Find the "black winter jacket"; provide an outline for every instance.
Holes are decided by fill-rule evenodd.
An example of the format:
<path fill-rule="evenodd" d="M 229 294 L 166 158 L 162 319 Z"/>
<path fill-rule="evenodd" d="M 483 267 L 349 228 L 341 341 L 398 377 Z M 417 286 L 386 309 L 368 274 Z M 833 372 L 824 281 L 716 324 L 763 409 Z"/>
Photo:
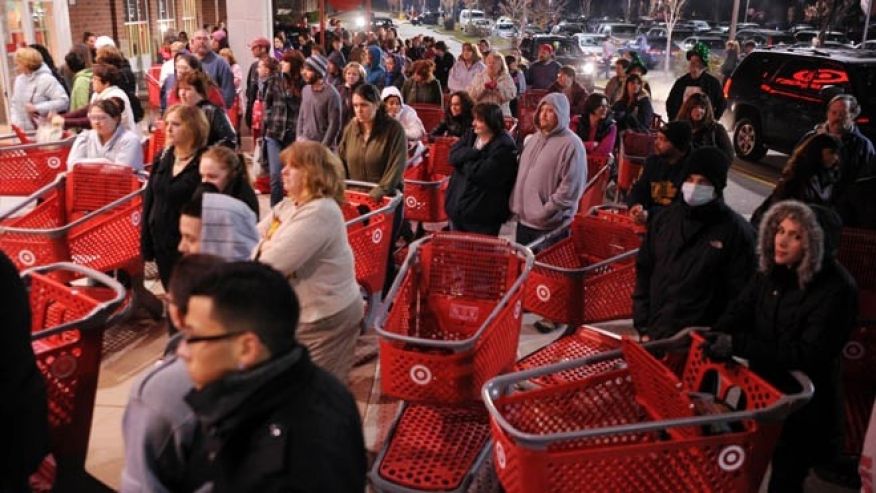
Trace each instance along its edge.
<path fill-rule="evenodd" d="M 633 295 L 634 309 L 634 326 L 642 333 L 654 339 L 668 338 L 687 326 L 712 326 L 725 310 L 728 302 L 736 297 L 751 277 L 755 268 L 755 236 L 750 224 L 724 204 L 721 198 L 710 203 L 694 208 L 681 201 L 677 202 L 661 211 L 650 220 L 647 233 L 639 252 L 636 264 L 636 287 Z"/>
<path fill-rule="evenodd" d="M 749 360 L 751 368 L 786 392 L 798 391 L 789 374 L 789 370 L 802 370 L 813 382 L 816 390 L 812 401 L 790 418 L 785 426 L 796 430 L 798 446 L 808 448 L 807 453 L 827 459 L 837 449 L 840 432 L 840 353 L 854 326 L 857 310 L 857 296 L 855 284 L 849 273 L 832 258 L 824 258 L 821 269 L 803 289 L 799 287 L 797 276 L 781 266 L 770 272 L 757 274 L 715 326 L 716 330 L 732 334 L 733 353 Z"/>
<path fill-rule="evenodd" d="M 31 317 L 27 293 L 16 268 L 6 255 L 0 252 L 0 319 L 4 328 L 0 333 L 0 392 L 2 402 L 0 406 L 0 491 L 28 491 L 26 481 L 48 451 L 48 424 L 46 390 L 43 378 L 37 368 L 31 343 Z"/>
<path fill-rule="evenodd" d="M 871 177 L 876 176 L 876 149 L 871 141 L 860 130 L 856 124 L 851 129 L 843 134 L 840 138 L 842 145 L 839 150 L 841 172 L 840 181 L 834 193 L 837 197 L 843 196 L 848 189 L 852 187 L 854 182 Z M 824 132 L 823 123 L 803 136 L 794 148 L 798 147 L 815 133 Z"/>
<path fill-rule="evenodd" d="M 211 102 L 205 99 L 198 103 L 198 107 L 203 111 L 209 124 L 209 133 L 207 142 L 207 146 L 222 145 L 234 149 L 236 146 L 237 138 L 236 134 L 227 117 L 224 109 L 218 107 Z"/>
<path fill-rule="evenodd" d="M 464 224 L 491 226 L 503 224 L 510 216 L 509 199 L 516 180 L 518 167 L 516 145 L 507 131 L 497 135 L 479 151 L 473 147 L 477 137 L 471 129 L 452 147 L 449 160 L 454 169 L 447 192 L 445 208 L 451 220 Z"/>
<path fill-rule="evenodd" d="M 450 136 L 455 137 L 462 137 L 466 132 L 472 128 L 472 117 L 464 113 L 456 117 L 452 117 L 445 115 L 445 117 L 435 129 L 430 134 L 431 136 L 436 137 Z"/>
<path fill-rule="evenodd" d="M 714 110 L 714 120 L 719 121 L 726 107 L 726 101 L 724 97 L 721 84 L 716 77 L 707 72 L 703 72 L 698 79 L 693 79 L 690 74 L 686 74 L 675 81 L 666 100 L 667 120 L 672 121 L 676 120 L 680 109 L 684 102 L 684 95 L 686 87 L 699 87 L 701 92 L 705 93 L 709 98 Z"/>
<path fill-rule="evenodd" d="M 205 431 L 208 457 L 212 457 L 211 470 L 214 492 L 264 492 L 361 493 L 365 489 L 366 459 L 361 423 L 356 403 L 347 389 L 332 376 L 312 363 L 305 348 L 298 347 L 251 370 L 231 375 L 188 394 L 186 400 L 198 416 Z"/>

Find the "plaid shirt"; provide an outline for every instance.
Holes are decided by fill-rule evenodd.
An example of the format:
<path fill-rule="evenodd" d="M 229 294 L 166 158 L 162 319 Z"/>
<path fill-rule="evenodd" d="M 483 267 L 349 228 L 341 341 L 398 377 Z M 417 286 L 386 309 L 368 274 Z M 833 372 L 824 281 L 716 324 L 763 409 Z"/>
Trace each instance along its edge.
<path fill-rule="evenodd" d="M 293 142 L 296 137 L 296 128 L 299 108 L 301 103 L 300 91 L 304 83 L 299 79 L 294 82 L 298 87 L 298 96 L 294 95 L 292 89 L 288 90 L 284 87 L 285 83 L 282 75 L 273 75 L 266 81 L 263 94 L 258 95 L 263 98 L 265 105 L 265 112 L 263 122 L 264 135 L 285 144 Z"/>

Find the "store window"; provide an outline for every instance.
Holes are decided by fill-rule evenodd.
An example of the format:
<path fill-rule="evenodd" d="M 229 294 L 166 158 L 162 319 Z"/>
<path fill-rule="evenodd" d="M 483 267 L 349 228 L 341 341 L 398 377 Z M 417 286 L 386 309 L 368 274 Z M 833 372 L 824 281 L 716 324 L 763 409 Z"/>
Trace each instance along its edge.
<path fill-rule="evenodd" d="M 199 29 L 199 23 L 198 25 L 196 0 L 182 0 L 182 30 L 186 32 L 191 37 L 193 33 Z"/>
<path fill-rule="evenodd" d="M 175 5 L 174 0 L 157 0 L 156 25 L 155 39 L 156 45 L 159 50 L 167 34 L 176 34 Z"/>
<path fill-rule="evenodd" d="M 125 25 L 127 37 L 125 49 L 125 55 L 129 57 L 137 57 L 151 52 L 151 38 L 149 30 L 148 15 L 146 0 L 125 0 L 124 4 L 125 8 Z"/>

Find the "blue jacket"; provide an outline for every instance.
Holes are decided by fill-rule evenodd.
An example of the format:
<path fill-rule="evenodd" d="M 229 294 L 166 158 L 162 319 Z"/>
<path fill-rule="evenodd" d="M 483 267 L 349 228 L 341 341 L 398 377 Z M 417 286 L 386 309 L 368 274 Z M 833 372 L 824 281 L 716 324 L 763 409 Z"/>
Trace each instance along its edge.
<path fill-rule="evenodd" d="M 384 87 L 386 72 L 382 62 L 382 51 L 379 47 L 372 45 L 367 48 L 370 56 L 371 62 L 367 68 L 366 83 L 377 86 L 381 89 Z"/>

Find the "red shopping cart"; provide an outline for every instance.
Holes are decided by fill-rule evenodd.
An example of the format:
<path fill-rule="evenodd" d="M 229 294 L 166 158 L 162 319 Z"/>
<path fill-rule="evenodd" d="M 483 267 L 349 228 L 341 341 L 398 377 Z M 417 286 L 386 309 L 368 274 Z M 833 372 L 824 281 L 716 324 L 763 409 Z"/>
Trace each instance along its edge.
<path fill-rule="evenodd" d="M 449 176 L 435 171 L 432 166 L 436 159 L 427 159 L 421 164 L 407 167 L 404 172 L 404 214 L 405 220 L 416 221 L 427 223 L 435 223 L 447 221 L 448 217 L 445 210 L 446 191 L 449 185 Z"/>
<path fill-rule="evenodd" d="M 76 137 L 67 133 L 61 141 L 45 143 L 34 143 L 29 140 L 35 134 L 26 134 L 22 132 L 0 136 L 3 145 L 0 145 L 0 195 L 21 196 L 26 196 L 52 182 L 58 174 L 66 170 L 68 154 Z"/>
<path fill-rule="evenodd" d="M 518 108 L 519 116 L 517 130 L 518 139 L 521 141 L 528 135 L 536 131 L 534 119 L 536 110 L 540 101 L 549 92 L 545 90 L 530 89 L 521 94 L 518 99 L 519 104 Z"/>
<path fill-rule="evenodd" d="M 586 325 L 581 327 L 574 333 L 560 338 L 548 345 L 517 362 L 515 366 L 515 371 L 521 371 L 584 358 L 616 349 L 620 347 L 620 336 Z M 621 359 L 617 358 L 589 365 L 577 367 L 571 369 L 545 375 L 533 380 L 533 383 L 544 386 L 560 384 L 583 379 L 583 378 L 618 368 Z"/>
<path fill-rule="evenodd" d="M 646 158 L 654 153 L 654 148 L 655 134 L 651 133 L 640 133 L 627 131 L 622 133 L 620 146 L 617 183 L 619 191 L 623 193 L 629 193 L 632 186 L 638 178 L 642 171 Z"/>
<path fill-rule="evenodd" d="M 87 453 L 99 371 L 104 327 L 109 324 L 108 320 L 125 298 L 125 290 L 116 281 L 101 273 L 71 263 L 61 263 L 29 269 L 21 274 L 29 291 L 31 314 L 32 344 L 38 367 L 46 383 L 48 401 L 51 451 L 58 466 L 56 485 L 63 491 L 76 491 L 70 483 L 82 474 Z M 88 279 L 99 286 L 87 288 L 59 281 L 58 277 Z"/>
<path fill-rule="evenodd" d="M 589 211 L 594 207 L 603 205 L 605 197 L 605 193 L 610 177 L 610 167 L 613 162 L 613 157 L 610 153 L 609 155 L 588 155 L 587 159 L 589 180 L 585 186 L 578 208 L 579 213 L 585 213 Z"/>
<path fill-rule="evenodd" d="M 444 111 L 442 107 L 438 105 L 428 104 L 410 104 L 411 108 L 413 108 L 422 122 L 427 134 L 433 131 L 440 124 L 444 117 Z"/>
<path fill-rule="evenodd" d="M 873 404 L 876 399 L 876 375 L 872 372 L 876 365 L 876 231 L 850 228 L 843 228 L 838 255 L 838 259 L 854 277 L 859 289 L 859 316 L 860 322 L 843 349 L 843 385 L 845 426 L 844 441 L 844 449 L 847 454 L 855 456 L 860 455 Z"/>
<path fill-rule="evenodd" d="M 70 261 L 103 272 L 116 269 L 138 272 L 140 267 L 140 224 L 142 209 L 142 194 L 146 184 L 145 178 L 132 170 L 129 166 L 108 164 L 78 163 L 70 171 L 59 176 L 55 181 L 32 194 L 23 202 L 0 217 L 0 247 L 20 269 L 63 261 Z M 29 207 L 34 209 L 18 217 L 13 216 Z"/>
<path fill-rule="evenodd" d="M 153 123 L 153 127 L 148 138 L 148 142 L 144 152 L 144 162 L 147 169 L 151 168 L 155 158 L 161 154 L 165 146 L 166 139 L 165 126 L 163 120 L 158 120 Z"/>
<path fill-rule="evenodd" d="M 347 180 L 345 194 L 346 202 L 342 208 L 346 223 L 348 240 L 352 249 L 355 262 L 356 280 L 369 297 L 379 296 L 383 291 L 392 240 L 392 229 L 395 215 L 401 200 L 401 193 L 397 192 L 392 196 L 383 197 L 380 201 L 375 201 L 366 193 L 377 184 Z M 371 299 L 370 307 L 374 307 L 379 300 Z"/>
<path fill-rule="evenodd" d="M 651 492 L 756 491 L 765 473 L 783 418 L 809 400 L 814 390 L 810 381 L 801 373 L 794 374 L 802 390 L 785 396 L 746 367 L 708 361 L 701 352 L 702 336 L 683 332 L 679 337 L 642 346 L 624 339 L 619 349 L 572 361 L 498 377 L 485 384 L 482 395 L 490 415 L 495 467 L 501 484 L 509 493 L 530 492 L 566 492 L 647 491 Z M 521 389 L 521 383 L 553 373 L 600 363 L 621 357 L 625 365 L 572 382 L 533 389 Z M 678 376 L 649 352 L 679 353 L 687 357 L 683 373 Z"/>
<path fill-rule="evenodd" d="M 524 309 L 558 323 L 565 323 L 575 326 L 585 323 L 630 317 L 632 312 L 632 292 L 635 286 L 635 256 L 641 243 L 640 230 L 621 212 L 607 208 L 597 208 L 589 214 L 575 216 L 571 226 L 571 236 L 555 243 L 537 254 L 535 266 L 526 283 L 524 291 Z M 559 234 L 559 229 L 529 246 L 534 249 Z"/>
<path fill-rule="evenodd" d="M 492 376 L 511 368 L 516 358 L 517 343 L 522 319 L 522 285 L 532 266 L 533 258 L 529 249 L 499 238 L 459 233 L 437 233 L 414 243 L 389 293 L 375 324 L 380 338 L 380 375 L 384 394 L 403 399 L 432 402 L 448 405 L 476 400 L 480 386 Z"/>
<path fill-rule="evenodd" d="M 160 84 L 160 75 L 162 66 L 161 64 L 151 65 L 148 71 L 144 76 L 147 86 L 149 105 L 154 109 L 160 109 L 160 93 L 161 89 Z"/>

